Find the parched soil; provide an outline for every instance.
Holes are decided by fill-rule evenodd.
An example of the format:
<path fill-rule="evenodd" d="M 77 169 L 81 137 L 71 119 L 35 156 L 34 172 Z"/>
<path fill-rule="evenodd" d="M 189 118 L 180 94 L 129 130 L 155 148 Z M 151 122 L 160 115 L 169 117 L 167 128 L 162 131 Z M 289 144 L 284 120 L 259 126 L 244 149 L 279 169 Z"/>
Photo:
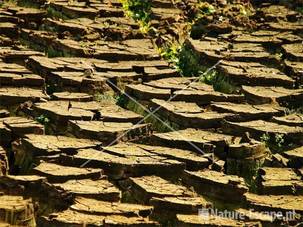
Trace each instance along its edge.
<path fill-rule="evenodd" d="M 188 0 L 184 1 L 160 0 L 137 1 L 103 0 L 38 0 L 1 1 L 0 14 L 0 226 L 61 226 L 66 227 L 83 226 L 176 227 L 209 226 L 299 226 L 303 221 L 303 44 L 302 1 L 227 1 L 223 0 L 209 1 Z M 131 1 L 142 6 L 131 7 Z"/>

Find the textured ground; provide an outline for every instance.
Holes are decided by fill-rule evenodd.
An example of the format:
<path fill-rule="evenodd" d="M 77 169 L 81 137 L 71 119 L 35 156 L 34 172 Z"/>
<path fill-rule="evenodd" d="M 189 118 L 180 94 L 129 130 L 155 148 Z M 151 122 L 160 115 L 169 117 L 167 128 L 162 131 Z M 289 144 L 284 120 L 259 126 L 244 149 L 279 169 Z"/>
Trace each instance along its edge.
<path fill-rule="evenodd" d="M 169 226 L 297 226 L 303 223 L 303 54 L 303 16 L 295 10 L 302 2 L 286 5 L 256 1 L 251 5 L 244 1 L 190 1 L 151 0 L 150 32 L 145 33 L 141 23 L 127 16 L 128 12 L 119 0 L 63 0 L 37 1 L 3 2 L 0 11 L 0 226 Z M 195 74 L 185 78 L 159 51 L 174 40 L 182 40 L 191 55 L 199 59 L 198 66 L 213 67 L 217 75 L 232 86 L 232 93 L 219 86 L 220 80 L 204 84 Z M 203 209 L 234 212 L 238 217 L 223 217 L 215 213 L 200 215 Z M 291 212 L 297 213 L 289 219 L 284 218 Z M 185 30 L 192 24 L 191 35 Z M 274 211 L 278 216 L 267 214 Z"/>

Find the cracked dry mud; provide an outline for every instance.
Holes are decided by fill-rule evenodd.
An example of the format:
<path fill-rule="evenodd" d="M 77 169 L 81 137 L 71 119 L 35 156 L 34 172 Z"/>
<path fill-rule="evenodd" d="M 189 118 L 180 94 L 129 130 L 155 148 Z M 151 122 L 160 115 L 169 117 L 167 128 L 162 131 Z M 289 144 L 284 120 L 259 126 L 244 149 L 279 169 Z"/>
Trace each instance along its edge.
<path fill-rule="evenodd" d="M 303 62 L 303 28 L 302 1 L 252 1 L 150 0 L 149 24 L 133 19 L 126 3 L 146 1 L 94 0 L 27 0 L 5 1 L 0 6 L 0 226 L 36 226 L 63 227 L 86 226 L 173 227 L 220 226 L 300 226 L 303 221 Z M 179 40 L 186 53 L 175 59 L 166 59 L 165 45 L 178 49 L 174 41 Z M 198 75 L 182 76 L 185 71 L 211 67 L 219 63 L 204 79 Z M 233 212 L 236 216 L 221 216 L 208 210 Z M 232 87 L 232 91 L 226 91 L 221 84 Z"/>

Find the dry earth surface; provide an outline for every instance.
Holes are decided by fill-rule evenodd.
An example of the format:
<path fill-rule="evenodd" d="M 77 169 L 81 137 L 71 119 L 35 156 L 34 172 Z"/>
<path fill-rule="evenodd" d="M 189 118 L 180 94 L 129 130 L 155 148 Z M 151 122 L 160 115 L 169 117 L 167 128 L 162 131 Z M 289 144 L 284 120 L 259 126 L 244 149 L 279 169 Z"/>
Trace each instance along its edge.
<path fill-rule="evenodd" d="M 83 226 L 176 227 L 217 226 L 301 226 L 303 222 L 303 33 L 302 1 L 188 0 L 184 1 L 164 0 L 140 1 L 149 5 L 148 24 L 134 14 L 145 8 L 127 8 L 127 4 L 141 2 L 134 0 L 18 0 L 1 2 L 0 15 L 0 226 L 42 226 L 66 227 Z M 175 65 L 165 55 L 165 47 L 176 45 L 178 40 L 190 54 L 185 69 L 192 70 L 190 65 L 192 57 L 200 60 L 193 67 L 212 67 L 218 80 L 204 83 L 195 75 L 184 77 L 184 68 L 180 70 L 181 54 Z M 218 87 L 224 84 L 232 87 L 232 93 Z M 235 216 L 219 215 L 224 212 L 232 212 Z"/>

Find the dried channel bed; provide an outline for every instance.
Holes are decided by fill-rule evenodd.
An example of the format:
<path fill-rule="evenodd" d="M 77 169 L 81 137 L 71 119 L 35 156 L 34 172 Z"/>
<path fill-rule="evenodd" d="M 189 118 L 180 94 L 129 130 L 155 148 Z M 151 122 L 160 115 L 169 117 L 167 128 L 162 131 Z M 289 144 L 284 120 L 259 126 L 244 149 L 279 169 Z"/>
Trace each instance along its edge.
<path fill-rule="evenodd" d="M 217 1 L 199 3 L 195 0 L 176 2 L 169 0 L 151 0 L 150 32 L 144 33 L 141 25 L 129 16 L 120 0 L 93 1 L 43 0 L 30 2 L 3 2 L 0 12 L 0 226 L 149 226 L 166 226 L 167 222 L 175 226 L 295 226 L 302 222 L 303 168 L 303 116 L 301 112 L 303 94 L 302 15 L 295 10 L 296 6 L 253 1 L 251 6 L 243 2 Z M 158 51 L 170 39 L 178 40 L 195 13 L 210 10 L 201 23 L 195 20 L 190 35 L 186 35 L 184 49 L 203 66 L 216 66 L 208 76 L 217 76 L 216 80 L 204 83 L 197 77 L 181 77 L 179 70 L 162 58 Z M 214 214 L 203 217 L 200 209 L 223 209 L 244 215 L 245 219 L 224 218 Z M 263 212 L 296 212 L 296 219 L 290 222 L 268 215 Z M 231 86 L 231 91 L 226 92 L 223 86 Z M 250 179 L 253 169 L 255 178 Z M 156 116 L 149 116 L 154 110 Z"/>

